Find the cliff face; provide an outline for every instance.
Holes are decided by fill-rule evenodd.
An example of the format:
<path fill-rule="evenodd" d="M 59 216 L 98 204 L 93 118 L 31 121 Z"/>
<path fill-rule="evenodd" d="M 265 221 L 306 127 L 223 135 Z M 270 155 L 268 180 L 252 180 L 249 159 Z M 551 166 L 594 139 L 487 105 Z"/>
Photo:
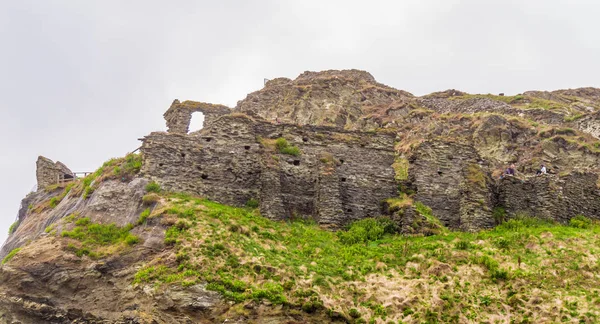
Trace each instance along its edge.
<path fill-rule="evenodd" d="M 12 232 L 0 251 L 0 258 L 9 257 L 0 270 L 0 323 L 78 322 L 89 323 L 158 323 L 211 322 L 235 318 L 240 324 L 251 320 L 285 322 L 290 314 L 288 309 L 273 311 L 271 304 L 245 305 L 251 314 L 240 315 L 240 310 L 198 280 L 179 286 L 158 287 L 144 283 L 139 274 L 150 268 L 159 273 L 163 264 L 191 271 L 181 253 L 207 243 L 199 231 L 197 242 L 184 247 L 170 236 L 183 233 L 197 224 L 196 214 L 207 211 L 206 205 L 190 205 L 189 197 L 148 195 L 154 185 L 168 192 L 181 192 L 229 205 L 258 207 L 260 214 L 274 220 L 311 219 L 324 228 L 337 229 L 364 218 L 388 215 L 404 233 L 431 233 L 431 228 L 421 223 L 419 202 L 430 208 L 440 227 L 468 231 L 490 228 L 510 218 L 526 215 L 565 223 L 577 215 L 600 219 L 600 141 L 600 89 L 588 88 L 548 92 L 532 91 L 515 96 L 471 95 L 452 89 L 421 97 L 377 83 L 367 71 L 342 71 L 306 72 L 294 80 L 281 78 L 268 81 L 264 88 L 249 95 L 232 109 L 221 105 L 175 100 L 164 115 L 169 131 L 151 133 L 142 139 L 141 154 L 109 161 L 90 177 L 56 184 L 75 175 L 65 166 L 42 157 L 38 161 L 38 190 L 25 198 Z M 188 134 L 191 113 L 201 112 L 206 116 L 203 130 Z M 249 237 L 271 237 L 264 233 L 224 222 L 233 232 Z M 306 312 L 294 317 L 301 322 L 332 320 L 321 313 Z M 510 163 L 516 165 L 516 177 L 499 177 Z M 546 166 L 550 174 L 534 176 L 541 163 Z M 173 204 L 180 204 L 187 210 L 175 210 Z M 247 263 L 259 264 L 260 256 Z M 218 218 L 218 210 L 208 216 Z M 272 276 L 280 270 L 268 269 Z"/>

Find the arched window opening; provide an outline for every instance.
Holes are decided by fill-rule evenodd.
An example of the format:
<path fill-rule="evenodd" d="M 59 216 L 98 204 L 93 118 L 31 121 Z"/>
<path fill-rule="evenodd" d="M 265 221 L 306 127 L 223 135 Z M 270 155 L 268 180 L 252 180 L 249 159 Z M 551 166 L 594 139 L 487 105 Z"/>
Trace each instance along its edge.
<path fill-rule="evenodd" d="M 205 118 L 203 113 L 201 112 L 193 112 L 191 116 L 191 120 L 189 126 L 189 133 L 201 130 L 203 127 Z"/>

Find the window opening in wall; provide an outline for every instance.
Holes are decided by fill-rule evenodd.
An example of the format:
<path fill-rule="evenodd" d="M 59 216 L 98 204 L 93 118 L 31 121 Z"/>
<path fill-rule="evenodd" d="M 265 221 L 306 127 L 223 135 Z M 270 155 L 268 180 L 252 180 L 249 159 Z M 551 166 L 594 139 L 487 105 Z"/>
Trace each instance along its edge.
<path fill-rule="evenodd" d="M 192 113 L 190 122 L 189 127 L 189 133 L 201 130 L 203 128 L 205 117 L 203 113 L 201 112 L 196 112 Z"/>
<path fill-rule="evenodd" d="M 346 182 L 346 178 L 341 178 L 342 183 L 343 182 Z"/>
<path fill-rule="evenodd" d="M 246 150 L 249 150 L 251 148 L 250 145 L 248 145 L 244 146 L 245 151 Z"/>
<path fill-rule="evenodd" d="M 185 153 L 181 153 L 181 157 L 185 158 L 186 154 Z"/>
<path fill-rule="evenodd" d="M 203 175 L 202 173 L 201 178 L 205 180 L 208 179 L 208 175 L 204 174 Z"/>
<path fill-rule="evenodd" d="M 352 212 L 352 209 L 347 209 L 347 212 L 350 213 Z"/>
<path fill-rule="evenodd" d="M 212 139 L 213 138 L 207 137 L 205 139 L 206 142 L 210 142 Z"/>

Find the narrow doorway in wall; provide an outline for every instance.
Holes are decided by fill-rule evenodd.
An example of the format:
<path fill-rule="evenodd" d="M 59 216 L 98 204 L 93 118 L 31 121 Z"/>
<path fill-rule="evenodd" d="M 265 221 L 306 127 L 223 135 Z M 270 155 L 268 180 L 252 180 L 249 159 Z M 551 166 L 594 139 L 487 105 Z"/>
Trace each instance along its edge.
<path fill-rule="evenodd" d="M 192 113 L 191 119 L 189 127 L 189 132 L 187 133 L 190 133 L 198 131 L 202 129 L 204 124 L 204 114 L 201 112 L 196 112 Z"/>

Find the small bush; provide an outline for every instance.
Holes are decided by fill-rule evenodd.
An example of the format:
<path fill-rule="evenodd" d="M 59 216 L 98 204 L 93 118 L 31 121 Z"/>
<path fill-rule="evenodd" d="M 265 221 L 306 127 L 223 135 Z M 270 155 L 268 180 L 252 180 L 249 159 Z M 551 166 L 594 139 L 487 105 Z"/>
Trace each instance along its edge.
<path fill-rule="evenodd" d="M 160 200 L 160 196 L 158 194 L 154 193 L 150 193 L 148 194 L 147 194 L 142 197 L 142 201 L 144 205 L 152 205 L 156 203 Z"/>
<path fill-rule="evenodd" d="M 504 208 L 502 207 L 495 207 L 493 210 L 493 216 L 494 220 L 497 225 L 504 223 L 506 215 L 506 212 Z"/>
<path fill-rule="evenodd" d="M 284 154 L 295 156 L 299 156 L 301 153 L 299 148 L 295 146 L 290 145 L 285 138 L 278 138 L 275 143 L 275 146 L 279 152 L 279 153 Z"/>
<path fill-rule="evenodd" d="M 258 208 L 259 206 L 259 201 L 253 198 L 251 198 L 246 202 L 246 206 L 250 208 Z"/>
<path fill-rule="evenodd" d="M 94 191 L 94 188 L 90 187 L 92 186 L 87 186 L 85 189 L 83 196 L 83 199 L 85 199 L 89 198 Z"/>
<path fill-rule="evenodd" d="M 137 174 L 141 170 L 142 164 L 142 159 L 141 154 L 128 154 L 125 158 L 125 162 L 123 166 L 123 168 L 126 173 Z"/>
<path fill-rule="evenodd" d="M 141 213 L 137 222 L 138 225 L 144 224 L 151 213 L 150 208 L 147 208 Z"/>
<path fill-rule="evenodd" d="M 396 232 L 396 225 L 388 217 L 382 217 L 380 218 L 367 218 L 359 220 L 351 224 L 351 225 L 347 231 L 342 231 L 338 232 L 338 237 L 342 243 L 347 244 L 367 243 L 368 242 L 380 239 L 386 234 L 390 234 Z"/>
<path fill-rule="evenodd" d="M 353 308 L 349 310 L 349 313 L 350 317 L 354 318 L 358 318 L 361 317 L 361 314 L 357 309 Z"/>
<path fill-rule="evenodd" d="M 158 193 L 161 191 L 161 188 L 159 184 L 154 181 L 148 183 L 145 188 L 147 192 L 151 192 Z"/>
<path fill-rule="evenodd" d="M 52 197 L 49 204 L 51 208 L 55 208 L 57 206 L 60 201 L 58 198 L 59 197 Z"/>
<path fill-rule="evenodd" d="M 582 215 L 578 215 L 570 219 L 569 224 L 572 227 L 583 229 L 587 229 L 591 227 L 592 225 L 592 220 Z"/>
<path fill-rule="evenodd" d="M 21 249 L 22 248 L 16 248 L 14 249 L 6 255 L 6 256 L 2 261 L 2 265 L 3 265 L 10 261 Z"/>
<path fill-rule="evenodd" d="M 15 232 L 16 229 L 19 223 L 17 222 L 19 221 L 16 221 L 10 225 L 8 233 L 10 235 Z"/>
<path fill-rule="evenodd" d="M 471 243 L 467 241 L 458 241 L 455 245 L 456 249 L 461 250 L 467 250 L 471 247 Z"/>
<path fill-rule="evenodd" d="M 498 268 L 490 271 L 490 275 L 493 280 L 505 280 L 509 279 L 509 273 L 507 270 Z"/>

